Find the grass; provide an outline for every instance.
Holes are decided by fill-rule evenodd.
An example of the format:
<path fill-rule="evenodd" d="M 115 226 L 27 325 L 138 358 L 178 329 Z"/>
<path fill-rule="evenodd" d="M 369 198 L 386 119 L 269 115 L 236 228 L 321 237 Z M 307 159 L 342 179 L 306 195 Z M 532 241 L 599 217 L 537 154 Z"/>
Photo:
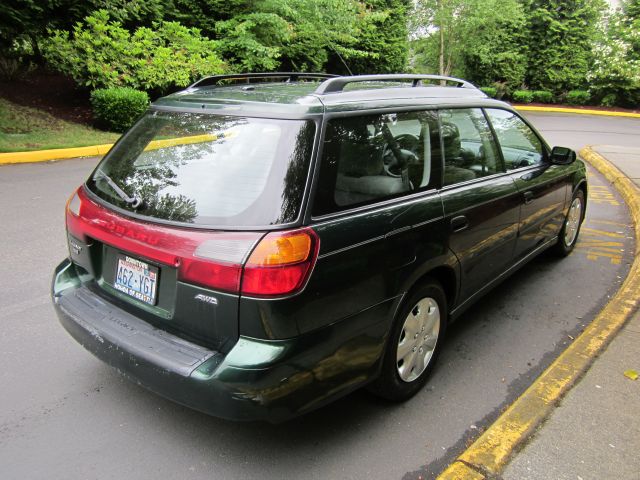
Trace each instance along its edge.
<path fill-rule="evenodd" d="M 59 119 L 43 111 L 33 108 L 17 105 L 0 97 L 0 152 L 16 152 L 75 147 L 112 143 L 119 138 L 119 134 L 97 130 L 87 126 Z"/>

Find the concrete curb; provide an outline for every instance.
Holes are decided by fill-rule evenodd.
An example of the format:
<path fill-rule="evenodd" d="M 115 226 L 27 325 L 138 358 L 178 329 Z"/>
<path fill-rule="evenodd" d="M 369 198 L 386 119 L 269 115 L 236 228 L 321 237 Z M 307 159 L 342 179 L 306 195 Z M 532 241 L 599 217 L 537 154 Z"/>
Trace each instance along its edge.
<path fill-rule="evenodd" d="M 105 144 L 83 147 L 23 152 L 0 153 L 0 165 L 6 164 L 27 163 L 43 162 L 47 161 L 83 157 L 101 156 L 107 153 L 114 144 Z M 610 112 L 598 110 L 578 109 L 558 107 L 520 106 L 515 106 L 516 110 L 525 111 L 566 113 L 621 117 L 640 118 L 640 113 L 620 112 Z"/>
<path fill-rule="evenodd" d="M 618 117 L 639 118 L 640 120 L 640 113 L 624 112 L 613 112 L 600 110 L 571 108 L 563 107 L 547 107 L 533 106 L 519 105 L 513 107 L 518 110 L 523 111 L 546 112 L 565 113 L 589 115 L 608 116 Z"/>
<path fill-rule="evenodd" d="M 43 150 L 39 151 L 20 152 L 0 153 L 0 165 L 5 164 L 30 163 L 42 162 L 54 160 L 75 158 L 80 157 L 86 157 L 101 156 L 107 153 L 114 144 L 103 144 L 83 147 Z"/>
<path fill-rule="evenodd" d="M 583 332 L 481 436 L 446 469 L 438 476 L 438 480 L 486 480 L 497 478 L 515 451 L 526 441 L 553 410 L 557 403 L 573 386 L 636 310 L 640 304 L 638 294 L 640 287 L 640 189 L 618 169 L 591 148 L 585 147 L 579 154 L 609 180 L 627 203 L 633 221 L 636 238 L 635 257 L 628 275 L 621 287 Z"/>

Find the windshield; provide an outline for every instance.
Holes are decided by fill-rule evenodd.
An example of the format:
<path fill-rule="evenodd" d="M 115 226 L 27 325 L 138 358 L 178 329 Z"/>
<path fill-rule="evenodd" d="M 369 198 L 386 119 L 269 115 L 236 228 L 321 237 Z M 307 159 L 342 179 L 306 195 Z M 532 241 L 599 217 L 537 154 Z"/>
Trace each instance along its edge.
<path fill-rule="evenodd" d="M 307 176 L 315 128 L 312 121 L 282 120 L 221 116 L 180 112 L 150 112 L 138 122 L 101 162 L 87 183 L 88 188 L 101 198 L 118 207 L 142 215 L 164 220 L 211 226 L 263 226 L 293 222 L 297 219 Z"/>

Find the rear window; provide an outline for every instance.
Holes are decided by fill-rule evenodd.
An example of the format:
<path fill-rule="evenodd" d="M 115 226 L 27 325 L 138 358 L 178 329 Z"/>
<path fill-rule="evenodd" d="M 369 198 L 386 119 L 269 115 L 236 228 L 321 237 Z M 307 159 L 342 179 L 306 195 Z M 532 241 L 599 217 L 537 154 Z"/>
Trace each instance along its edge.
<path fill-rule="evenodd" d="M 141 215 L 168 221 L 213 226 L 264 226 L 294 222 L 298 216 L 308 172 L 315 128 L 314 123 L 309 121 L 265 119 L 179 112 L 150 112 L 137 123 L 99 165 L 87 183 L 88 188 L 99 197 L 116 206 Z M 141 203 L 134 208 L 135 202 L 129 200 L 139 198 Z"/>

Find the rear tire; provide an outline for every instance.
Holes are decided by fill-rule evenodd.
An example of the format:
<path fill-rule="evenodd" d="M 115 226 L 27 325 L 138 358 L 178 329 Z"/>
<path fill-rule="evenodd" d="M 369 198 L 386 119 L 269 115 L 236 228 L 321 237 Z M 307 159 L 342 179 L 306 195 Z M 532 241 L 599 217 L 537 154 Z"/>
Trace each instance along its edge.
<path fill-rule="evenodd" d="M 584 218 L 585 208 L 585 201 L 583 189 L 578 189 L 573 197 L 566 217 L 560 232 L 557 244 L 554 247 L 554 252 L 561 257 L 567 257 L 573 250 L 577 242 L 582 222 Z"/>
<path fill-rule="evenodd" d="M 411 291 L 398 311 L 387 344 L 380 375 L 369 387 L 370 391 L 376 395 L 389 400 L 399 402 L 409 399 L 423 387 L 433 370 L 444 339 L 447 322 L 447 303 L 445 294 L 440 284 L 434 280 L 429 280 Z"/>

